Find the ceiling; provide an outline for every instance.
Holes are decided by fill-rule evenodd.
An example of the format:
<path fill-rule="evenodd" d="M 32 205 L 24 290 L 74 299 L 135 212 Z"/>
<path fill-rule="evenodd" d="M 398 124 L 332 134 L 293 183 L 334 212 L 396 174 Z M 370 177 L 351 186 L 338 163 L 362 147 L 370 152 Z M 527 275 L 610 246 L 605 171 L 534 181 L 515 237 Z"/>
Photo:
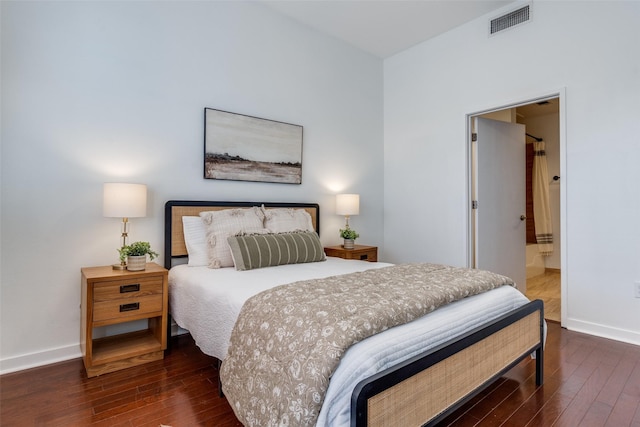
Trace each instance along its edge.
<path fill-rule="evenodd" d="M 520 106 L 516 108 L 516 113 L 519 119 L 535 117 L 559 112 L 559 98 L 554 98 L 538 102 L 536 102 L 526 105 Z"/>
<path fill-rule="evenodd" d="M 261 0 L 264 4 L 293 19 L 381 58 L 389 57 L 428 39 L 432 38 L 483 15 L 511 3 L 516 0 Z"/>

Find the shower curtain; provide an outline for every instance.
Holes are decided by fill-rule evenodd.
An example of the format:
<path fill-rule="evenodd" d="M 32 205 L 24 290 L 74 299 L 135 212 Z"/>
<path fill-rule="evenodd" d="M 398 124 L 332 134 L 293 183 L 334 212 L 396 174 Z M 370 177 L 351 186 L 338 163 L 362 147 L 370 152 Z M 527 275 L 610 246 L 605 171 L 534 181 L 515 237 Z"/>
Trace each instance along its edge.
<path fill-rule="evenodd" d="M 532 186 L 533 194 L 533 202 L 534 218 L 536 237 L 539 252 L 544 256 L 549 256 L 553 251 L 553 234 L 549 200 L 548 172 L 544 141 L 534 141 L 533 180 Z"/>

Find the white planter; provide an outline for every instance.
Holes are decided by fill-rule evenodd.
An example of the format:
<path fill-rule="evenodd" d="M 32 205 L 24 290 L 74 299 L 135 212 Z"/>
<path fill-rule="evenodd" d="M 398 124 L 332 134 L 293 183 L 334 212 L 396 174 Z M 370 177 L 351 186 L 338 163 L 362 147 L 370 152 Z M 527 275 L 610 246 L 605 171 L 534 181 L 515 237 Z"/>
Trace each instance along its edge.
<path fill-rule="evenodd" d="M 141 256 L 128 256 L 127 259 L 127 270 L 132 271 L 141 271 L 145 270 L 147 257 L 148 256 L 145 255 Z"/>
<path fill-rule="evenodd" d="M 356 242 L 352 239 L 344 239 L 344 243 L 343 245 L 344 249 L 353 249 L 354 247 L 354 242 Z"/>

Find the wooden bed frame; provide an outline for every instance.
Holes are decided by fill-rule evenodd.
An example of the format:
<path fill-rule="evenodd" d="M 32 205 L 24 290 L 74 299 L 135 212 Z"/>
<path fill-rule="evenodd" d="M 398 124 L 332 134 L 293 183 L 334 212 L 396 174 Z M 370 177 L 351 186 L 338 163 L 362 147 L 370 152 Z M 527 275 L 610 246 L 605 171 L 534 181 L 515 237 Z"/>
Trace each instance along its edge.
<path fill-rule="evenodd" d="M 366 379 L 357 385 L 352 394 L 351 426 L 378 426 L 399 425 L 408 426 L 435 425 L 472 398 L 521 361 L 535 352 L 536 384 L 541 385 L 543 381 L 543 359 L 544 317 L 542 300 L 535 300 L 477 329 Z M 187 257 L 182 224 L 182 216 L 198 216 L 200 212 L 233 208 L 244 208 L 263 205 L 267 208 L 303 208 L 311 214 L 314 226 L 319 233 L 319 205 L 311 203 L 235 202 L 203 201 L 170 201 L 165 204 L 165 268 L 172 268 L 175 259 Z"/>

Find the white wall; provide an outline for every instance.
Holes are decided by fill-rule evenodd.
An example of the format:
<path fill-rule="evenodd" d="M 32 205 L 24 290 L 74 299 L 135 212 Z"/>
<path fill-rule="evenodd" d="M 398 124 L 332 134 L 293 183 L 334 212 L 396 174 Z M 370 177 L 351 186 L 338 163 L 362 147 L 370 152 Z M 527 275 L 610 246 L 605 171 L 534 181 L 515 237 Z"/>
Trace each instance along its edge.
<path fill-rule="evenodd" d="M 130 241 L 147 240 L 161 253 L 163 246 L 163 204 L 170 199 L 286 201 L 318 202 L 321 206 L 321 238 L 324 244 L 337 244 L 344 219 L 334 214 L 334 193 L 344 191 L 361 193 L 361 214 L 350 221 L 365 244 L 382 244 L 383 210 L 382 60 L 297 24 L 259 4 L 244 2 L 2 2 L 2 125 L 1 368 L 2 372 L 79 356 L 80 314 L 80 267 L 116 262 L 121 221 L 102 217 L 102 182 L 119 181 L 145 183 L 149 189 L 148 217 L 131 220 Z M 204 106 L 302 125 L 304 129 L 302 185 L 203 180 L 203 111 Z"/>
<path fill-rule="evenodd" d="M 467 212 L 466 115 L 527 100 L 566 88 L 565 123 L 566 156 L 561 174 L 566 190 L 566 240 L 563 247 L 567 263 L 563 266 L 567 327 L 578 330 L 640 344 L 640 299 L 633 298 L 633 282 L 640 279 L 640 202 L 638 187 L 640 180 L 639 110 L 640 82 L 640 56 L 636 54 L 640 37 L 640 2 L 560 1 L 533 2 L 532 21 L 494 36 L 487 36 L 488 16 L 474 21 L 386 60 L 384 65 L 385 129 L 385 237 L 384 256 L 391 261 L 431 261 L 462 265 L 467 263 Z"/>

